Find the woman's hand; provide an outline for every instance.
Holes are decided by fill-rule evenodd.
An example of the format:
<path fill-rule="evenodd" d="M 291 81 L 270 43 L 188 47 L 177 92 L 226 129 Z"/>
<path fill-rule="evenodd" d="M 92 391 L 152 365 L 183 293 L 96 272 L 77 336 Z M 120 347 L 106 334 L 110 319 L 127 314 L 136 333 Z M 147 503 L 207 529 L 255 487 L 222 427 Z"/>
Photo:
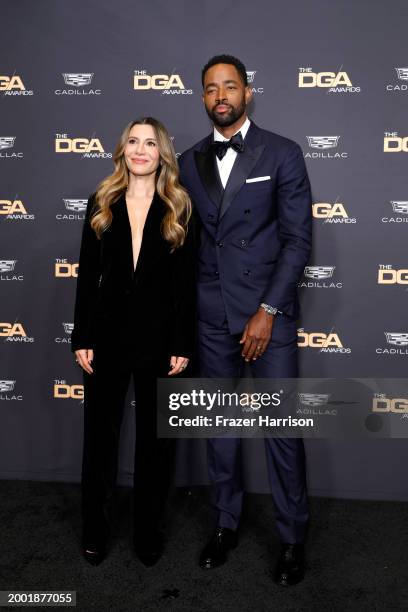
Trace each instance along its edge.
<path fill-rule="evenodd" d="M 93 370 L 91 366 L 94 357 L 94 353 L 93 349 L 82 349 L 75 351 L 76 361 L 88 374 L 92 374 Z"/>
<path fill-rule="evenodd" d="M 171 368 L 167 375 L 171 376 L 176 375 L 185 370 L 189 362 L 189 358 L 182 357 L 172 356 L 170 360 L 170 368 Z"/>

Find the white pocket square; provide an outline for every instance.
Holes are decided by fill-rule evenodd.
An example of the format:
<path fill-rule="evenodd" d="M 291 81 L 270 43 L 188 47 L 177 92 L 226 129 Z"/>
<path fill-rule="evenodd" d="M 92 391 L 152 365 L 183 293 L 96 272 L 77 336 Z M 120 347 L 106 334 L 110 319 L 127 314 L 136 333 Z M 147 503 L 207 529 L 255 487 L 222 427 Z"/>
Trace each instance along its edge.
<path fill-rule="evenodd" d="M 269 180 L 272 178 L 269 176 L 262 176 L 260 177 L 250 178 L 246 179 L 246 183 L 251 183 L 265 181 Z"/>

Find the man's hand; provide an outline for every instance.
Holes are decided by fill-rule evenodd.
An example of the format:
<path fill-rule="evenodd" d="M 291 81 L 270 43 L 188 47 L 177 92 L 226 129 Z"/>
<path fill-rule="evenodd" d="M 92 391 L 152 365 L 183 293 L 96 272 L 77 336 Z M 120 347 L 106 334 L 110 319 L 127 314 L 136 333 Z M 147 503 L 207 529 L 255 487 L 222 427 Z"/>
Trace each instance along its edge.
<path fill-rule="evenodd" d="M 92 374 L 93 370 L 91 366 L 94 357 L 94 353 L 93 349 L 82 349 L 75 351 L 76 361 L 88 374 Z"/>
<path fill-rule="evenodd" d="M 274 316 L 267 313 L 261 306 L 256 313 L 251 317 L 246 325 L 241 339 L 239 344 L 244 344 L 242 355 L 248 363 L 251 359 L 254 361 L 263 354 L 267 347 L 271 338 Z"/>
<path fill-rule="evenodd" d="M 176 375 L 185 370 L 189 362 L 189 358 L 182 357 L 172 356 L 170 360 L 170 370 L 168 373 L 169 376 L 173 376 Z"/>

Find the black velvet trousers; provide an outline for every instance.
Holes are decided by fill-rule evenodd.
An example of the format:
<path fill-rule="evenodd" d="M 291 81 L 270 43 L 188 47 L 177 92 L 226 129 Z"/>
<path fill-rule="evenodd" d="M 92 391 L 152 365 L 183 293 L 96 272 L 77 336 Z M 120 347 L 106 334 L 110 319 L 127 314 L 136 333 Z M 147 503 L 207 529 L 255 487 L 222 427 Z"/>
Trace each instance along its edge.
<path fill-rule="evenodd" d="M 96 348 L 93 365 L 94 374 L 84 373 L 84 435 L 82 477 L 82 508 L 84 535 L 94 537 L 107 527 L 106 514 L 106 504 L 115 489 L 118 463 L 118 447 L 125 400 L 131 377 L 133 379 L 135 392 L 136 438 L 134 461 L 134 535 L 137 540 L 152 529 L 159 529 L 172 475 L 174 452 L 174 440 L 157 438 L 156 429 L 156 395 L 157 377 L 165 377 L 170 368 L 167 356 L 152 363 L 134 361 L 120 351 L 101 351 Z"/>

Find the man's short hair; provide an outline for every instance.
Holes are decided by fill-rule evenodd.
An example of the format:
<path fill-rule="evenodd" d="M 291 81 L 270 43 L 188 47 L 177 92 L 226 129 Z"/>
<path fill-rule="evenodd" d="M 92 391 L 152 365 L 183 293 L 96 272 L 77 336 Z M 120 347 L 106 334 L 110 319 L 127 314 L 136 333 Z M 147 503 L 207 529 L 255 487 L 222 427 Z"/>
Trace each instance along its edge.
<path fill-rule="evenodd" d="M 249 85 L 248 84 L 247 75 L 246 69 L 243 63 L 237 58 L 231 55 L 221 54 L 213 57 L 206 63 L 202 70 L 202 84 L 204 88 L 204 80 L 206 72 L 213 66 L 219 64 L 229 64 L 235 66 L 245 86 Z"/>

